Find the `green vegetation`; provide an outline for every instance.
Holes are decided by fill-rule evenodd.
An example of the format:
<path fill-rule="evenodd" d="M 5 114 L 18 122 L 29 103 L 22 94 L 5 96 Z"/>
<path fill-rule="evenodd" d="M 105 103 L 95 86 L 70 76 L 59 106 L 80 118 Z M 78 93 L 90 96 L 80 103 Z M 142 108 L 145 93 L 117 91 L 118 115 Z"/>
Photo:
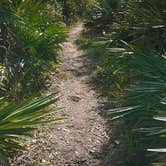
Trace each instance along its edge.
<path fill-rule="evenodd" d="M 111 120 L 116 120 L 123 119 L 123 123 L 124 129 L 121 128 L 121 135 L 116 138 L 120 139 L 121 145 L 116 145 L 119 150 L 119 155 L 121 151 L 125 156 L 121 161 L 117 160 L 115 165 L 137 166 L 148 165 L 161 165 L 166 163 L 165 146 L 166 127 L 165 100 L 165 82 L 165 69 L 166 63 L 165 59 L 166 39 L 166 11 L 165 13 L 166 3 L 164 0 L 159 1 L 155 0 L 136 1 L 130 0 L 98 0 L 94 9 L 89 15 L 86 25 L 87 31 L 85 32 L 81 41 L 89 54 L 93 64 L 96 66 L 96 76 L 94 79 L 95 84 L 100 91 L 107 95 L 110 102 L 107 107 L 106 117 Z M 126 144 L 124 148 L 122 144 Z"/>
<path fill-rule="evenodd" d="M 48 70 L 53 63 L 56 64 L 57 60 L 57 51 L 60 47 L 60 43 L 64 42 L 67 35 L 66 34 L 66 28 L 64 24 L 60 20 L 59 16 L 56 16 L 56 8 L 52 8 L 53 3 L 32 1 L 23 1 L 20 0 L 16 1 L 1 1 L 0 8 L 0 14 L 1 20 L 0 24 L 1 32 L 1 57 L 0 61 L 1 65 L 1 69 L 3 73 L 2 77 L 1 82 L 3 94 L 8 94 L 18 101 L 21 99 L 31 95 L 32 91 L 37 94 L 43 83 L 44 79 L 44 75 Z M 36 92 L 33 91 L 36 90 Z"/>
<path fill-rule="evenodd" d="M 5 98 L 0 99 L 0 161 L 5 165 L 9 165 L 8 158 L 6 157 L 13 157 L 13 154 L 19 150 L 25 150 L 25 147 L 20 143 L 20 139 L 26 139 L 26 137 L 30 137 L 31 136 L 30 131 L 34 130 L 37 125 L 45 124 L 53 122 L 59 122 L 63 120 L 61 119 L 54 119 L 56 118 L 47 119 L 43 120 L 43 117 L 50 115 L 56 112 L 62 108 L 60 108 L 46 109 L 47 106 L 56 102 L 57 98 L 57 94 L 52 94 L 52 95 L 35 100 L 30 102 L 17 105 L 9 104 L 11 103 L 7 102 Z"/>

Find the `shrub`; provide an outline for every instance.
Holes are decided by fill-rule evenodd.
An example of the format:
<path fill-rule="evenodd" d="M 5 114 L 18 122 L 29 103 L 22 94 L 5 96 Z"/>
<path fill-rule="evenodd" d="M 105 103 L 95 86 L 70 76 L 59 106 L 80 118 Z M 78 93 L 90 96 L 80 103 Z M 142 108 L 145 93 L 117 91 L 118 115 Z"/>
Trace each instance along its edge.
<path fill-rule="evenodd" d="M 152 162 L 156 163 L 160 161 L 165 163 L 165 154 L 147 153 L 146 149 L 151 149 L 148 151 L 155 151 L 155 147 L 157 152 L 165 152 L 164 146 L 165 144 L 165 115 L 164 111 L 165 107 L 162 102 L 165 97 L 165 75 L 164 71 L 165 65 L 165 32 L 166 34 L 165 25 L 165 6 L 166 4 L 164 0 L 159 2 L 155 0 L 146 1 L 128 0 L 124 1 L 102 0 L 96 3 L 95 14 L 93 11 L 91 17 L 88 17 L 87 27 L 90 38 L 88 42 L 93 46 L 88 53 L 95 56 L 96 72 L 96 80 L 101 84 L 96 84 L 100 90 L 109 96 L 110 103 L 107 109 L 108 113 L 107 114 L 108 119 L 116 120 L 117 119 L 123 118 L 125 125 L 125 132 L 128 136 L 122 136 L 120 141 L 132 146 L 128 146 L 128 156 L 123 159 L 123 165 L 148 165 Z M 93 36 L 97 34 L 97 38 Z"/>
<path fill-rule="evenodd" d="M 9 165 L 8 157 L 12 157 L 13 153 L 14 151 L 14 153 L 21 150 L 25 150 L 25 146 L 20 142 L 20 140 L 30 136 L 30 131 L 34 130 L 38 125 L 40 125 L 50 123 L 56 123 L 62 121 L 62 119 L 50 118 L 52 119 L 42 119 L 48 115 L 54 114 L 56 112 L 62 108 L 55 108 L 57 109 L 52 108 L 48 109 L 47 107 L 51 104 L 55 103 L 57 101 L 58 97 L 57 93 L 35 100 L 33 100 L 29 102 L 27 101 L 20 104 L 15 105 L 8 102 L 7 103 L 7 99 L 3 98 L 0 99 L 0 161 L 5 165 Z"/>
<path fill-rule="evenodd" d="M 35 88 L 37 94 L 44 80 L 44 75 L 48 70 L 53 62 L 56 64 L 57 62 L 57 52 L 60 47 L 60 44 L 65 41 L 66 37 L 66 28 L 64 24 L 55 18 L 56 15 L 53 16 L 48 12 L 49 10 L 55 13 L 55 8 L 52 8 L 48 2 L 37 2 L 32 0 L 28 1 L 16 1 L 1 1 L 1 12 L 0 14 L 1 20 L 0 24 L 2 41 L 1 39 L 1 49 L 2 55 L 1 62 L 4 67 L 4 71 L 3 84 L 5 84 L 5 90 L 14 98 L 18 100 L 25 97 L 30 95 Z"/>

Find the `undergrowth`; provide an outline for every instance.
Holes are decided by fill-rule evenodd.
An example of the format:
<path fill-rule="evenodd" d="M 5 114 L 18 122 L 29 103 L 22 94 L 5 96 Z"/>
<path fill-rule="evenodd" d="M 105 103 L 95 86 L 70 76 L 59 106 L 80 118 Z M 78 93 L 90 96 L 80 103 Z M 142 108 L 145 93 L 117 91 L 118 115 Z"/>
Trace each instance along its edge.
<path fill-rule="evenodd" d="M 146 1 L 130 1 L 98 0 L 96 6 L 87 18 L 86 26 L 86 30 L 79 42 L 86 52 L 92 63 L 95 67 L 95 75 L 93 79 L 97 89 L 108 98 L 108 102 L 104 107 L 104 114 L 110 123 L 123 123 L 120 128 L 119 135 L 115 136 L 114 141 L 118 140 L 115 150 L 117 152 L 113 154 L 115 165 L 135 166 L 160 165 L 165 165 L 165 109 L 165 72 L 164 72 L 166 63 L 165 58 L 165 17 L 165 1 L 157 2 L 156 0 Z M 122 156 L 120 160 L 116 160 L 118 155 Z M 112 128 L 110 124 L 110 130 Z"/>

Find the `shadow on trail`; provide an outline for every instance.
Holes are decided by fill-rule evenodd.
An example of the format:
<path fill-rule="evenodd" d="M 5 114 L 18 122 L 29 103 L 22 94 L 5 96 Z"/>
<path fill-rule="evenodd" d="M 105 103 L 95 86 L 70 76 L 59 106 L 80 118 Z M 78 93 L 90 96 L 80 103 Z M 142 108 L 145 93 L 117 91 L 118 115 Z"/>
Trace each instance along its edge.
<path fill-rule="evenodd" d="M 101 116 L 105 119 L 107 119 L 107 132 L 109 137 L 109 141 L 105 144 L 102 145 L 100 152 L 96 155 L 100 161 L 100 165 L 103 166 L 140 166 L 144 157 L 142 151 L 138 152 L 139 156 L 138 154 L 137 156 L 130 151 L 133 146 L 133 145 L 130 144 L 131 138 L 132 137 L 128 131 L 125 127 L 126 127 L 123 121 L 110 122 L 109 118 L 107 115 L 108 110 L 112 108 L 112 105 L 110 97 L 108 94 L 110 83 L 110 78 L 109 78 L 105 81 L 102 77 L 98 76 L 97 75 L 97 67 L 101 65 L 102 66 L 105 64 L 102 64 L 105 57 L 101 53 L 102 51 L 101 49 L 99 53 L 94 48 L 88 45 L 82 45 L 79 40 L 78 42 L 77 40 L 77 44 L 80 49 L 88 51 L 83 56 L 82 54 L 82 58 L 86 61 L 84 61 L 84 65 L 78 69 L 75 74 L 78 76 L 86 75 L 91 77 L 89 82 L 94 89 L 98 92 L 98 97 L 100 102 L 98 108 L 100 116 Z M 132 151 L 134 151 L 133 148 Z"/>

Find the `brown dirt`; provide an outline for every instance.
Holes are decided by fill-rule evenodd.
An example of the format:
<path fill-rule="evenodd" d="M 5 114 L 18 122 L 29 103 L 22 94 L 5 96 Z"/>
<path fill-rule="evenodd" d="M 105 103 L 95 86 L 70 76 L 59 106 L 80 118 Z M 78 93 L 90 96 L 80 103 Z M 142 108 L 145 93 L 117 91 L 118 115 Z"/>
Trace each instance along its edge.
<path fill-rule="evenodd" d="M 60 68 L 61 73 L 65 73 L 65 77 L 57 80 L 57 76 L 52 76 L 51 81 L 51 87 L 49 88 L 49 92 L 53 92 L 57 87 L 57 82 L 61 95 L 60 99 L 57 104 L 66 108 L 57 116 L 62 116 L 67 117 L 68 120 L 65 123 L 56 125 L 50 125 L 48 129 L 44 130 L 40 128 L 34 142 L 30 141 L 29 150 L 26 155 L 24 154 L 20 155 L 17 160 L 17 165 L 21 165 L 62 166 L 103 166 L 104 160 L 104 155 L 102 151 L 103 146 L 108 143 L 108 137 L 106 133 L 106 123 L 103 118 L 99 114 L 99 100 L 96 93 L 90 83 L 91 77 L 89 70 L 90 66 L 86 57 L 83 51 L 81 51 L 75 43 L 83 29 L 83 24 L 79 24 L 74 27 L 70 30 L 68 41 L 64 43 L 62 53 L 62 59 L 63 63 Z"/>

